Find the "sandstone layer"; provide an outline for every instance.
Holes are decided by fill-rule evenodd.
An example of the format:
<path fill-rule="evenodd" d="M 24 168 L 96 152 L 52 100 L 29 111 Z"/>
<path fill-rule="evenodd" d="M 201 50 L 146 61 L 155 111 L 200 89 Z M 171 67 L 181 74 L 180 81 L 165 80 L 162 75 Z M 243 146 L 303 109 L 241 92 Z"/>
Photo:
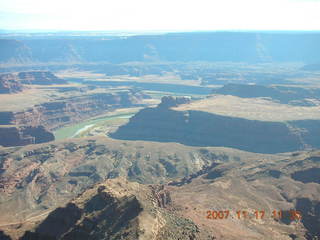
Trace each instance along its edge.
<path fill-rule="evenodd" d="M 23 90 L 23 84 L 30 85 L 47 85 L 62 84 L 66 84 L 67 82 L 66 80 L 59 78 L 52 73 L 48 71 L 28 71 L 30 72 L 8 73 L 4 74 L 0 74 L 0 94 L 8 94 L 20 92 Z"/>
<path fill-rule="evenodd" d="M 43 103 L 22 111 L 12 112 L 8 111 L 4 112 L 0 112 L 0 124 L 4 125 L 8 125 L 12 124 L 17 125 L 23 125 L 36 126 L 41 125 L 50 130 L 52 130 L 67 124 L 73 123 L 99 115 L 118 108 L 124 108 L 128 107 L 141 106 L 143 105 L 142 100 L 147 97 L 147 96 L 139 92 L 130 91 L 124 90 L 126 91 L 119 91 L 112 93 L 97 93 L 87 94 L 83 93 L 82 95 L 63 99 L 58 101 L 54 101 Z"/>
<path fill-rule="evenodd" d="M 19 72 L 18 74 L 18 78 L 22 84 L 28 84 L 45 85 L 62 84 L 66 84 L 67 82 L 66 80 L 62 79 L 59 78 L 52 73 L 48 71 L 30 71 L 28 72 Z"/>

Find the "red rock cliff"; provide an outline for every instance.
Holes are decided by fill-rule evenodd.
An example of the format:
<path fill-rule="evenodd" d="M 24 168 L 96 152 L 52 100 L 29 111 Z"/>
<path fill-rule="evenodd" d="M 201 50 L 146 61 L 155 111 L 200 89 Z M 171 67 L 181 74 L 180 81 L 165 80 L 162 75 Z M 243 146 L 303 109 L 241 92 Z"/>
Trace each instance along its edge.
<path fill-rule="evenodd" d="M 60 101 L 49 102 L 34 106 L 35 107 L 19 112 L 0 112 L 0 124 L 12 125 L 10 124 L 19 125 L 26 125 L 35 126 L 42 125 L 48 129 L 51 130 L 58 128 L 64 125 L 80 121 L 99 115 L 116 108 L 137 106 L 141 105 L 141 101 L 145 96 L 139 92 L 125 91 L 114 93 L 98 93 L 65 99 Z"/>

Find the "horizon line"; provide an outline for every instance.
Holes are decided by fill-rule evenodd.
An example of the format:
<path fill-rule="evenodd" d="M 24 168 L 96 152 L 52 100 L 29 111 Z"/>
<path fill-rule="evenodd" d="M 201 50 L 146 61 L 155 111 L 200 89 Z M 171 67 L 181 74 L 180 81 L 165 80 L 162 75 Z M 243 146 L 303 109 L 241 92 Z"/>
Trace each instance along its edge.
<path fill-rule="evenodd" d="M 131 30 L 120 30 L 122 29 L 116 30 L 87 30 L 65 29 L 12 29 L 0 28 L 0 34 L 7 33 L 5 34 L 14 33 L 177 33 L 200 32 L 320 32 L 320 29 L 309 30 L 299 29 L 294 30 L 290 29 L 272 29 L 268 30 L 264 29 L 224 29 L 202 30 L 191 30 L 187 29 L 167 30 Z"/>

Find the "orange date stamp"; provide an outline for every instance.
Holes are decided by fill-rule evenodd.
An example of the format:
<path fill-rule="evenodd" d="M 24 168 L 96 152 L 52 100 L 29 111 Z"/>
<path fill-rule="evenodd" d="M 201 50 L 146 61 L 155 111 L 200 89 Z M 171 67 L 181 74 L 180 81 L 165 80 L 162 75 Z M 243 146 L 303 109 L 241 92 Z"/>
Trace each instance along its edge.
<path fill-rule="evenodd" d="M 300 211 L 296 210 L 288 210 L 284 211 L 280 210 L 274 210 L 270 213 L 267 214 L 267 212 L 263 210 L 256 210 L 252 211 L 240 210 L 235 211 L 227 210 L 208 210 L 207 213 L 206 218 L 208 219 L 215 220 L 219 220 L 231 218 L 236 219 L 244 219 L 242 220 L 249 219 L 258 219 L 262 220 L 268 217 L 272 218 L 275 220 L 282 220 L 286 218 L 291 220 L 292 221 L 298 221 L 302 219 L 302 214 Z"/>

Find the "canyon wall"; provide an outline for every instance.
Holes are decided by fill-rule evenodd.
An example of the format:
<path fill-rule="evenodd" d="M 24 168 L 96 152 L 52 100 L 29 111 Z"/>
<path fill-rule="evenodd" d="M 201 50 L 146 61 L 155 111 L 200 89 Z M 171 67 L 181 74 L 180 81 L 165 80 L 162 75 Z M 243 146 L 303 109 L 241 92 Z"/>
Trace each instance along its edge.
<path fill-rule="evenodd" d="M 86 92 L 87 89 L 79 89 L 81 94 L 67 95 L 62 94 L 54 100 L 42 103 L 17 111 L 0 111 L 0 145 L 5 146 L 17 146 L 45 142 L 54 140 L 53 134 L 48 132 L 65 125 L 81 121 L 121 107 L 141 106 L 143 98 L 149 97 L 139 91 L 131 90 L 125 90 L 113 91 L 108 93 L 99 91 Z M 14 94 L 22 91 L 24 84 L 31 85 L 45 85 L 64 84 L 68 82 L 57 77 L 49 71 L 31 71 L 26 72 L 3 74 L 0 75 L 0 94 Z M 56 87 L 57 92 L 73 91 L 72 87 Z"/>
<path fill-rule="evenodd" d="M 66 80 L 62 79 L 59 78 L 52 73 L 48 71 L 31 71 L 27 72 L 22 72 L 18 73 L 18 77 L 21 83 L 24 84 L 30 84 L 45 85 L 62 84 L 66 84 L 67 82 Z"/>
<path fill-rule="evenodd" d="M 45 142 L 54 140 L 53 134 L 49 132 L 65 125 L 75 123 L 96 116 L 100 115 L 118 108 L 133 107 L 143 106 L 142 100 L 148 96 L 140 92 L 128 90 L 124 90 L 111 93 L 95 93 L 72 97 L 56 101 L 48 102 L 36 105 L 23 111 L 13 112 L 15 111 L 6 111 L 0 112 L 0 145 L 5 146 L 17 146 Z"/>
<path fill-rule="evenodd" d="M 34 127 L 30 126 L 12 126 L 4 127 L 0 126 L 0 145 L 1 145 L 5 147 L 16 146 L 21 146 L 31 144 L 35 144 L 47 142 L 55 140 L 54 139 L 54 135 L 50 132 L 46 130 L 43 126 L 38 126 Z"/>
<path fill-rule="evenodd" d="M 22 41 L 10 39 L 0 39 L 0 51 L 1 53 L 0 58 L 0 62 L 6 62 L 12 64 L 22 63 L 26 63 L 32 61 L 32 53 L 30 48 Z"/>
<path fill-rule="evenodd" d="M 41 125 L 50 130 L 53 130 L 67 124 L 73 123 L 99 115 L 117 108 L 124 107 L 141 106 L 141 100 L 147 96 L 139 92 L 127 91 L 120 91 L 115 93 L 96 93 L 64 99 L 60 101 L 56 101 L 40 104 L 26 110 L 17 112 L 0 112 L 0 124 L 7 125 L 23 125 L 36 126 Z"/>
<path fill-rule="evenodd" d="M 67 81 L 63 79 L 59 78 L 52 73 L 48 71 L 31 71 L 27 72 L 13 73 L 0 74 L 0 94 L 13 93 L 21 92 L 23 89 L 23 84 L 30 85 L 34 84 L 41 85 L 65 84 L 67 83 Z"/>
<path fill-rule="evenodd" d="M 30 121 L 30 118 L 39 118 L 38 111 L 34 111 L 29 108 L 26 112 L 30 114 L 10 112 L 12 111 L 0 111 L 0 145 L 7 147 L 41 143 L 54 140 L 54 135 L 46 129 L 44 125 L 40 122 Z M 57 77 L 50 72 L 44 71 L 35 71 L 31 72 L 9 73 L 0 75 L 0 94 L 13 94 L 21 92 L 24 89 L 23 84 L 38 84 L 43 85 L 62 84 L 67 83 L 66 81 Z M 18 121 L 20 115 L 22 121 Z"/>
<path fill-rule="evenodd" d="M 162 103 L 157 108 L 147 108 L 142 110 L 130 119 L 129 123 L 121 127 L 115 132 L 111 134 L 112 137 L 125 140 L 138 140 L 168 142 L 177 142 L 188 145 L 195 146 L 219 146 L 230 147 L 252 152 L 263 153 L 274 153 L 295 151 L 306 148 L 320 147 L 319 132 L 320 134 L 320 120 L 306 121 L 274 122 L 260 121 L 224 116 L 201 111 L 190 110 L 188 111 L 179 111 L 173 110 L 167 107 Z"/>

